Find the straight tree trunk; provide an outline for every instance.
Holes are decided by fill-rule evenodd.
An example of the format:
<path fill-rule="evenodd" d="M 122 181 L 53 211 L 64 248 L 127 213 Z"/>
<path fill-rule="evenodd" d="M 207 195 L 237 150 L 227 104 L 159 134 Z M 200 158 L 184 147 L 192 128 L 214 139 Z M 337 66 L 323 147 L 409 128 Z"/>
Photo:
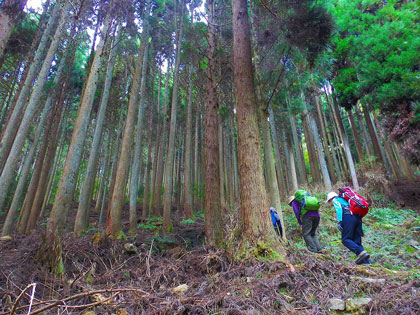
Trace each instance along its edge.
<path fill-rule="evenodd" d="M 315 150 L 312 138 L 312 134 L 310 130 L 309 124 L 307 116 L 307 113 L 302 113 L 301 116 L 302 123 L 304 130 L 305 140 L 307 148 L 311 170 L 313 181 L 313 183 L 320 183 L 321 181 L 321 176 L 319 170 L 316 153 Z"/>
<path fill-rule="evenodd" d="M 332 105 L 331 103 L 332 112 L 338 127 L 338 130 L 340 134 L 340 136 L 343 140 L 344 148 L 347 161 L 353 186 L 355 190 L 359 190 L 359 184 L 357 178 L 356 170 L 354 164 L 352 154 L 350 148 L 349 142 L 342 123 L 342 119 L 338 110 L 338 108 L 335 103 L 334 101 Z"/>
<path fill-rule="evenodd" d="M 280 197 L 279 186 L 277 181 L 275 164 L 275 160 L 273 156 L 272 149 L 272 142 L 270 132 L 270 128 L 268 120 L 268 113 L 263 111 L 260 102 L 259 119 L 260 123 L 260 127 L 262 134 L 264 153 L 265 163 L 267 171 L 267 177 L 269 192 L 270 202 L 271 206 L 275 207 L 279 215 L 283 229 L 283 239 L 286 240 L 285 226 L 282 213 Z"/>
<path fill-rule="evenodd" d="M 148 216 L 150 214 L 149 209 L 149 192 L 151 186 L 150 173 L 151 166 L 152 150 L 153 117 L 154 115 L 153 105 L 151 101 L 149 110 L 149 114 L 147 144 L 147 151 L 148 149 L 146 167 L 144 174 L 145 174 L 145 184 L 142 211 L 142 217 L 144 218 Z M 158 102 L 158 108 L 159 106 L 159 100 Z M 160 85 L 159 83 L 159 87 L 160 89 Z"/>
<path fill-rule="evenodd" d="M 248 9 L 246 0 L 232 0 L 233 26 L 234 79 L 237 115 L 239 163 L 241 205 L 241 215 L 243 234 L 243 240 L 242 244 L 244 249 L 257 246 L 257 239 L 270 247 L 281 250 L 277 239 L 268 213 L 269 203 L 264 181 L 264 175 L 262 159 L 260 149 L 260 138 L 258 125 L 257 110 L 251 57 L 250 27 L 248 19 Z"/>
<path fill-rule="evenodd" d="M 369 138 L 368 132 L 367 131 L 366 126 L 361 114 L 359 104 L 356 104 L 355 107 L 356 115 L 360 128 L 361 128 L 365 146 L 368 156 L 370 157 L 374 155 L 372 148 L 372 144 Z"/>
<path fill-rule="evenodd" d="M 111 43 L 112 47 L 108 59 L 104 85 L 103 88 L 101 101 L 96 119 L 96 124 L 89 157 L 85 178 L 81 189 L 79 203 L 74 226 L 74 232 L 75 236 L 82 236 L 83 231 L 87 230 L 89 223 L 89 213 L 91 200 L 94 187 L 95 179 L 94 175 L 96 172 L 103 130 L 104 121 L 109 99 L 109 95 L 117 50 L 117 44 L 119 40 L 119 26 L 117 26 L 116 35 L 113 42 Z"/>
<path fill-rule="evenodd" d="M 368 109 L 366 107 L 364 108 L 363 109 L 363 113 L 372 142 L 374 150 L 374 153 L 376 157 L 378 162 L 384 164 L 384 159 L 383 159 L 378 139 L 375 131 L 373 125 L 372 121 L 370 117 Z"/>
<path fill-rule="evenodd" d="M 69 5 L 67 5 L 63 12 L 59 25 L 56 30 L 55 34 L 43 64 L 34 88 L 22 119 L 22 121 L 15 138 L 1 175 L 0 180 L 0 208 L 2 207 L 12 178 L 14 174 L 25 140 L 27 134 L 29 130 L 30 123 L 37 109 L 40 98 L 41 98 L 43 89 L 47 80 L 47 76 L 60 41 L 66 22 L 66 18 L 65 14 Z"/>
<path fill-rule="evenodd" d="M 183 198 L 184 212 L 184 219 L 191 219 L 193 215 L 192 210 L 193 203 L 192 192 L 191 169 L 192 157 L 191 159 L 192 151 L 192 101 L 193 95 L 192 82 L 193 84 L 192 75 L 192 65 L 190 65 L 189 70 L 189 89 L 188 94 L 187 117 L 185 132 L 186 133 L 185 137 L 184 174 L 184 194 Z"/>
<path fill-rule="evenodd" d="M 176 113 L 178 101 L 179 72 L 181 53 L 181 46 L 183 34 L 183 20 L 185 4 L 183 0 L 182 1 L 182 7 L 179 32 L 177 35 L 176 51 L 176 55 L 174 73 L 173 86 L 171 108 L 171 114 L 169 128 L 168 150 L 167 153 L 165 167 L 165 189 L 163 206 L 163 227 L 164 231 L 168 232 L 172 229 L 171 214 L 171 203 L 173 188 L 173 170 L 174 164 L 173 164 L 175 149 L 176 121 Z"/>
<path fill-rule="evenodd" d="M 76 184 L 78 170 L 82 153 L 92 107 L 97 86 L 105 42 L 111 23 L 111 17 L 108 15 L 105 20 L 101 38 L 98 44 L 94 60 L 89 72 L 89 74 L 78 112 L 73 132 L 61 179 L 47 226 L 47 243 L 55 238 L 57 233 L 60 234 L 64 226 L 73 196 Z"/>
<path fill-rule="evenodd" d="M 291 176 L 291 192 L 294 193 L 297 189 L 298 191 L 298 185 L 296 168 L 296 164 L 294 155 L 293 151 L 292 142 L 291 138 L 290 133 L 287 129 L 284 129 L 285 133 L 286 143 L 289 155 L 289 160 L 288 158 L 289 164 L 289 168 Z"/>
<path fill-rule="evenodd" d="M 143 65 L 142 80 L 140 88 L 140 103 L 138 108 L 135 147 L 133 158 L 130 181 L 129 208 L 129 229 L 130 233 L 135 233 L 137 229 L 137 201 L 138 189 L 143 182 L 144 173 L 143 170 L 143 139 L 144 125 L 143 120 L 146 103 L 146 94 L 147 75 L 148 47 L 147 41 L 146 44 L 145 53 L 143 59 Z"/>
<path fill-rule="evenodd" d="M 133 80 L 127 114 L 127 116 L 119 161 L 112 196 L 110 207 L 110 211 L 107 224 L 107 233 L 115 236 L 119 236 L 121 229 L 121 214 L 123 206 L 126 187 L 127 186 L 128 172 L 132 143 L 132 139 L 135 127 L 136 110 L 142 75 L 143 73 L 143 59 L 148 57 L 146 55 L 146 50 L 148 39 L 148 19 L 151 8 L 151 1 L 149 1 L 145 13 L 144 18 L 145 24 L 143 28 L 143 31 L 137 59 L 135 72 L 133 76 Z"/>
<path fill-rule="evenodd" d="M 327 136 L 325 126 L 322 115 L 322 111 L 318 96 L 314 95 L 315 102 L 321 130 L 322 136 L 321 138 L 324 149 L 327 164 L 331 180 L 334 184 L 337 181 L 335 176 L 334 169 L 334 164 L 329 148 L 327 140 Z"/>
<path fill-rule="evenodd" d="M 295 116 L 291 113 L 289 117 L 291 127 L 292 137 L 294 143 L 297 160 L 298 168 L 300 176 L 299 175 L 300 180 L 299 184 L 309 183 L 308 182 L 308 180 L 306 171 L 306 167 L 304 158 L 303 153 L 301 149 L 299 138 L 297 132 Z"/>
<path fill-rule="evenodd" d="M 223 226 L 221 209 L 219 157 L 218 136 L 218 116 L 217 111 L 219 107 L 216 91 L 216 68 L 215 51 L 216 47 L 215 10 L 215 4 L 214 0 L 207 0 L 208 24 L 207 40 L 208 42 L 207 51 L 208 61 L 206 86 L 207 94 L 207 101 L 205 115 L 205 123 L 204 146 L 201 147 L 204 149 L 204 172 L 205 192 L 204 204 L 205 224 L 205 231 L 206 239 L 209 245 L 221 246 L 223 242 Z"/>
<path fill-rule="evenodd" d="M 194 165 L 193 170 L 194 168 L 193 183 L 195 189 L 198 189 L 199 181 L 199 171 L 200 167 L 199 162 L 199 129 L 199 122 L 200 116 L 198 103 L 196 107 L 195 118 L 194 140 Z M 194 191 L 193 198 L 193 202 L 194 208 L 198 208 L 199 202 L 199 198 L 196 191 Z"/>

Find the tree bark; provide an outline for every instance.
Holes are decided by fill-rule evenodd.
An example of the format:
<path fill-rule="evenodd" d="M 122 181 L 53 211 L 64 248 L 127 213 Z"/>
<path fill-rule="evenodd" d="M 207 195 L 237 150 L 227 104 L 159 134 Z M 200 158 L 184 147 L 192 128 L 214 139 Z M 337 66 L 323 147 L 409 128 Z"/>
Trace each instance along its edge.
<path fill-rule="evenodd" d="M 306 166 L 302 150 L 301 149 L 299 138 L 297 133 L 296 122 L 294 114 L 290 113 L 290 114 L 289 118 L 291 127 L 292 137 L 294 143 L 295 149 L 298 165 L 298 172 L 300 180 L 299 184 L 309 183 L 308 182 L 308 180 L 306 170 Z"/>
<path fill-rule="evenodd" d="M 116 35 L 112 43 L 111 42 L 112 47 L 108 59 L 104 85 L 103 88 L 101 101 L 96 119 L 96 124 L 93 138 L 86 172 L 85 179 L 82 185 L 77 213 L 74 226 L 74 232 L 75 236 L 80 236 L 88 228 L 89 222 L 89 213 L 93 190 L 95 181 L 95 177 L 99 155 L 103 130 L 104 121 L 109 99 L 109 95 L 117 50 L 118 45 L 114 44 L 119 42 L 119 26 L 117 26 Z"/>
<path fill-rule="evenodd" d="M 42 65 L 46 65 L 44 69 L 43 73 L 49 70 L 50 63 L 55 53 L 61 34 L 61 29 L 64 25 L 63 24 L 68 6 L 64 9 L 65 11 L 60 10 L 60 5 L 56 4 L 51 14 L 49 21 L 40 41 L 33 60 L 29 67 L 27 74 L 22 86 L 10 117 L 7 121 L 5 129 L 3 133 L 0 145 L 0 170 L 5 163 L 19 127 L 20 121 L 35 78 L 39 71 Z M 59 26 L 55 33 L 55 40 L 51 43 L 48 57 L 45 57 L 44 62 L 42 61 L 50 35 L 52 32 L 57 20 L 60 16 L 61 13 L 61 18 Z M 38 75 L 41 81 L 45 80 L 45 76 Z M 35 88 L 39 85 L 42 85 L 37 82 Z M 53 42 L 56 47 L 52 46 Z M 3 187 L 5 184 L 1 183 Z M 47 58 L 51 58 L 48 61 Z M 45 69 L 48 65 L 48 69 Z M 39 89 L 40 92 L 43 89 Z"/>
<path fill-rule="evenodd" d="M 179 82 L 178 82 L 181 53 L 181 46 L 183 34 L 183 20 L 185 4 L 183 0 L 182 1 L 182 7 L 180 21 L 180 27 L 177 36 L 176 51 L 176 55 L 174 73 L 171 107 L 171 115 L 169 129 L 168 149 L 166 157 L 165 170 L 165 189 L 163 207 L 164 205 L 163 214 L 163 227 L 164 231 L 168 232 L 172 229 L 171 216 L 171 206 L 173 187 L 173 174 L 175 146 L 176 124 L 177 116 L 176 118 L 176 113 L 178 101 L 178 92 Z"/>
<path fill-rule="evenodd" d="M 0 6 L 0 57 L 2 56 L 6 47 L 9 38 L 12 33 L 15 24 L 19 16 L 23 10 L 26 4 L 27 0 L 3 0 Z"/>
<path fill-rule="evenodd" d="M 218 136 L 218 116 L 217 111 L 219 106 L 216 91 L 216 69 L 215 50 L 216 46 L 215 17 L 215 4 L 214 0 L 207 0 L 208 20 L 209 18 L 207 37 L 208 44 L 207 49 L 208 61 L 206 87 L 207 91 L 207 102 L 205 115 L 204 154 L 204 169 L 205 195 L 204 201 L 205 227 L 205 233 L 207 242 L 211 245 L 221 246 L 223 241 L 223 227 L 221 209 L 220 186 L 220 174 Z"/>
<path fill-rule="evenodd" d="M 153 119 L 154 113 L 153 104 L 150 104 L 149 113 L 148 129 L 147 144 L 147 152 L 148 150 L 147 157 L 146 168 L 144 173 L 145 175 L 145 181 L 142 211 L 142 217 L 144 218 L 150 215 L 149 206 L 149 191 L 151 191 L 150 186 L 151 188 L 150 171 L 151 167 L 152 147 Z M 160 85 L 159 83 L 159 87 L 160 89 Z M 159 101 L 158 99 L 158 103 L 159 105 Z"/>
<path fill-rule="evenodd" d="M 193 214 L 192 211 L 193 202 L 192 193 L 191 167 L 192 159 L 191 157 L 192 153 L 192 104 L 193 93 L 192 84 L 193 83 L 192 76 L 192 65 L 190 65 L 189 72 L 189 86 L 188 95 L 187 118 L 185 132 L 186 133 L 185 138 L 184 173 L 184 193 L 183 197 L 184 211 L 184 219 L 191 219 Z"/>
<path fill-rule="evenodd" d="M 234 39 L 233 43 L 234 61 L 234 80 L 236 101 L 238 136 L 239 169 L 240 181 L 242 233 L 243 240 L 242 244 L 245 248 L 257 246 L 257 240 L 264 242 L 270 247 L 280 249 L 268 212 L 269 203 L 264 181 L 264 176 L 260 146 L 260 139 L 257 115 L 257 107 L 254 88 L 250 36 L 250 27 L 248 19 L 247 0 L 232 0 L 233 18 L 233 31 Z"/>
<path fill-rule="evenodd" d="M 384 160 L 382 156 L 381 151 L 376 133 L 373 126 L 369 113 L 368 109 L 365 106 L 363 109 L 363 113 L 370 137 L 373 145 L 374 151 L 374 153 L 376 157 L 378 162 L 384 164 Z"/>
<path fill-rule="evenodd" d="M 127 114 L 126 124 L 125 126 L 120 158 L 118 163 L 118 167 L 111 201 L 109 217 L 107 224 L 107 233 L 111 234 L 114 236 L 119 236 L 121 229 L 121 214 L 123 206 L 125 192 L 128 176 L 128 170 L 130 159 L 133 133 L 135 128 L 136 109 L 143 70 L 143 59 L 147 58 L 146 53 L 146 48 L 148 41 L 148 19 L 151 8 L 151 1 L 148 1 L 147 8 L 144 17 L 145 23 L 142 35 L 135 72 L 133 76 L 133 80 Z"/>
<path fill-rule="evenodd" d="M 359 162 L 362 162 L 364 159 L 363 151 L 362 149 L 362 145 L 360 141 L 360 136 L 357 130 L 357 126 L 356 128 L 354 117 L 352 112 L 351 109 L 347 109 L 346 111 L 348 116 L 349 122 L 352 132 L 353 136 L 356 146 L 357 153 L 359 158 Z"/>
<path fill-rule="evenodd" d="M 66 18 L 65 14 L 69 5 L 66 5 L 61 18 L 59 25 L 56 30 L 54 37 L 42 66 L 42 67 L 24 114 L 22 121 L 11 149 L 0 178 L 0 209 L 4 202 L 10 182 L 14 174 L 25 140 L 27 134 L 29 130 L 30 123 L 37 109 L 40 98 L 41 98 L 43 89 L 47 80 L 47 76 L 60 41 L 66 22 Z"/>
<path fill-rule="evenodd" d="M 111 18 L 109 14 L 105 20 L 101 38 L 98 44 L 96 53 L 91 67 L 89 73 L 88 79 L 78 112 L 64 168 L 62 177 L 58 188 L 57 193 L 47 226 L 47 239 L 53 240 L 57 233 L 60 234 L 65 224 L 75 188 L 80 161 L 82 153 L 91 111 L 96 90 L 106 37 L 111 23 Z"/>

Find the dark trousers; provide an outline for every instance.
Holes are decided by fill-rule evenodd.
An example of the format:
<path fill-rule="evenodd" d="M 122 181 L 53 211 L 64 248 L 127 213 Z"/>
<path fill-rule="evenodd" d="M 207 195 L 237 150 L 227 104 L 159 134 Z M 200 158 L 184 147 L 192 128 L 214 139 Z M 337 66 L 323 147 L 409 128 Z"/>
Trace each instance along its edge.
<path fill-rule="evenodd" d="M 302 230 L 304 239 L 307 247 L 309 251 L 313 252 L 317 252 L 322 249 L 316 235 L 316 231 L 320 221 L 320 217 L 303 216 L 302 219 Z"/>
<path fill-rule="evenodd" d="M 362 245 L 362 238 L 363 234 L 362 223 L 362 219 L 360 215 L 343 214 L 342 228 L 343 229 L 341 233 L 342 241 L 343 245 L 353 252 L 358 256 L 364 249 Z"/>

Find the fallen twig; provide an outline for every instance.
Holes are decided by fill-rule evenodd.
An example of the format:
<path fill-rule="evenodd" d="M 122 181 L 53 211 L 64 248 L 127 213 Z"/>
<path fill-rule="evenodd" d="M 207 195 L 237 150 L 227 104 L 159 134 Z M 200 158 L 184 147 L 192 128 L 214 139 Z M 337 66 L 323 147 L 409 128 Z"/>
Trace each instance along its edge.
<path fill-rule="evenodd" d="M 11 310 L 10 315 L 13 315 L 19 302 L 27 290 L 32 287 L 36 286 L 36 283 L 34 283 L 27 285 L 27 286 L 20 294 L 13 305 Z M 32 305 L 32 300 L 34 299 L 31 299 L 31 303 Z"/>

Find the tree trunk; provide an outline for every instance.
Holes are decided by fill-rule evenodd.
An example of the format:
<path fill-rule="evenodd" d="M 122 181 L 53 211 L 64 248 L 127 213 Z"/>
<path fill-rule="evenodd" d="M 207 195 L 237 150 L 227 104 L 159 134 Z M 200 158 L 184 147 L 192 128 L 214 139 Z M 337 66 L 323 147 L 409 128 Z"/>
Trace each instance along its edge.
<path fill-rule="evenodd" d="M 144 173 L 143 172 L 143 150 L 142 152 L 143 130 L 144 126 L 143 122 L 143 118 L 146 105 L 146 87 L 147 79 L 148 43 L 147 41 L 143 59 L 142 78 L 140 89 L 140 102 L 137 117 L 137 125 L 134 154 L 130 180 L 130 190 L 129 213 L 129 229 L 130 233 L 135 233 L 137 229 L 137 198 L 139 185 L 141 185 Z"/>
<path fill-rule="evenodd" d="M 268 120 L 268 113 L 264 112 L 260 102 L 259 119 L 260 123 L 260 127 L 262 134 L 264 153 L 265 163 L 267 171 L 267 177 L 269 192 L 270 202 L 271 206 L 275 207 L 280 217 L 281 223 L 282 228 L 283 226 L 283 239 L 286 240 L 285 226 L 282 213 L 279 188 L 276 175 L 275 162 L 272 151 L 272 144 L 270 132 L 270 128 Z M 277 166 L 280 167 L 280 165 Z"/>
<path fill-rule="evenodd" d="M 321 176 L 319 170 L 317 159 L 313 143 L 312 136 L 309 125 L 307 115 L 307 113 L 302 113 L 301 116 L 302 123 L 304 130 L 305 140 L 307 148 L 309 159 L 310 166 L 312 175 L 313 183 L 320 183 L 321 181 Z"/>
<path fill-rule="evenodd" d="M 30 99 L 25 111 L 21 124 L 14 141 L 0 178 L 0 208 L 3 205 L 10 182 L 13 176 L 19 159 L 18 159 L 25 141 L 26 136 L 29 130 L 30 123 L 34 115 L 41 97 L 44 86 L 47 80 L 47 76 L 53 59 L 58 46 L 63 29 L 66 21 L 65 14 L 63 14 L 59 25 L 56 31 L 55 35 L 43 64 Z"/>
<path fill-rule="evenodd" d="M 56 3 L 46 28 L 43 34 L 34 58 L 30 66 L 24 81 L 10 117 L 7 122 L 6 128 L 3 133 L 0 145 L 0 168 L 1 170 L 8 156 L 16 134 L 19 128 L 19 124 L 29 95 L 32 88 L 35 77 L 40 72 L 41 64 L 44 71 L 38 77 L 41 82 L 36 84 L 35 87 L 39 93 L 42 91 L 43 84 L 40 83 L 46 80 L 46 74 L 50 67 L 52 59 L 58 46 L 59 41 L 66 17 L 65 16 L 69 7 L 68 4 L 64 10 L 60 10 L 60 5 Z M 54 39 L 50 46 L 48 55 L 43 61 L 42 59 L 46 50 L 48 41 L 58 18 L 60 17 L 61 13 L 61 18 L 59 26 L 56 30 Z M 1 186 L 6 186 L 3 182 Z M 41 87 L 37 89 L 37 85 Z"/>
<path fill-rule="evenodd" d="M 250 34 L 250 27 L 248 19 L 247 0 L 232 0 L 233 18 L 233 30 L 234 40 L 233 44 L 234 60 L 234 79 L 237 115 L 239 164 L 241 207 L 241 216 L 243 232 L 243 244 L 244 248 L 257 246 L 257 240 L 277 249 L 280 249 L 268 212 L 269 203 L 264 181 L 264 176 L 260 146 L 260 139 L 257 115 L 257 106 L 255 97 L 254 78 L 252 68 Z"/>
<path fill-rule="evenodd" d="M 382 156 L 381 151 L 377 137 L 371 120 L 368 109 L 366 107 L 364 108 L 363 109 L 363 113 L 367 126 L 374 149 L 374 153 L 376 157 L 378 162 L 384 164 L 384 160 Z"/>
<path fill-rule="evenodd" d="M 23 10 L 26 4 L 27 0 L 3 0 L 0 6 L 0 57 L 2 56 L 6 47 L 9 38 L 12 33 L 15 24 L 19 16 Z"/>
<path fill-rule="evenodd" d="M 46 105 L 41 116 L 34 136 L 34 140 L 30 147 L 25 159 L 22 169 L 21 175 L 18 182 L 17 187 L 15 191 L 13 199 L 5 220 L 2 231 L 2 236 L 10 235 L 12 228 L 13 221 L 18 212 L 19 207 L 21 198 L 25 187 L 26 182 L 28 178 L 38 143 L 41 137 L 44 126 L 45 121 L 47 117 L 50 102 L 47 99 Z"/>
<path fill-rule="evenodd" d="M 60 234 L 65 224 L 75 188 L 80 161 L 82 153 L 91 111 L 96 90 L 106 37 L 111 23 L 111 18 L 109 14 L 105 20 L 101 38 L 98 44 L 96 53 L 91 67 L 89 73 L 88 79 L 78 112 L 70 144 L 63 171 L 63 174 L 58 188 L 57 193 L 47 226 L 47 238 L 50 242 L 56 236 L 56 232 Z"/>
<path fill-rule="evenodd" d="M 352 179 L 352 183 L 355 190 L 359 190 L 359 184 L 357 178 L 356 172 L 350 147 L 347 136 L 345 132 L 344 127 L 342 123 L 342 119 L 338 110 L 338 108 L 335 103 L 334 101 L 332 105 L 331 103 L 332 112 L 338 127 L 338 130 L 343 141 L 345 153 L 350 173 L 350 175 Z"/>
<path fill-rule="evenodd" d="M 181 45 L 183 33 L 183 22 L 185 4 L 183 0 L 182 2 L 182 7 L 179 32 L 177 35 L 176 52 L 176 56 L 174 72 L 173 86 L 171 108 L 171 114 L 169 128 L 168 150 L 167 153 L 165 167 L 165 185 L 163 219 L 163 227 L 164 231 L 168 232 L 172 229 L 171 216 L 171 206 L 173 186 L 173 173 L 175 146 L 176 124 L 176 113 L 178 101 L 178 90 L 179 84 L 178 80 L 181 55 Z"/>
<path fill-rule="evenodd" d="M 79 203 L 74 226 L 74 232 L 75 236 L 82 236 L 83 231 L 87 230 L 89 223 L 89 213 L 93 190 L 94 189 L 95 177 L 101 143 L 103 127 L 108 103 L 114 65 L 118 46 L 114 43 L 118 43 L 119 39 L 119 26 L 117 26 L 116 35 L 112 43 L 112 47 L 108 59 L 107 68 L 105 76 L 105 80 L 103 88 L 101 101 L 96 119 L 96 124 L 89 157 L 85 178 L 81 189 Z"/>
<path fill-rule="evenodd" d="M 352 109 L 347 109 L 346 111 L 348 116 L 350 125 L 353 135 L 354 141 L 355 139 L 356 149 L 358 154 L 359 160 L 359 162 L 362 162 L 364 159 L 363 151 L 362 149 L 362 145 L 360 141 L 360 136 L 357 130 L 357 129 L 352 111 L 350 110 Z"/>
<path fill-rule="evenodd" d="M 142 35 L 135 72 L 133 76 L 133 80 L 127 114 L 126 124 L 125 126 L 120 157 L 112 196 L 109 220 L 107 223 L 107 232 L 115 236 L 119 236 L 121 229 L 121 214 L 123 206 L 126 186 L 128 177 L 128 170 L 130 159 L 133 133 L 135 128 L 136 109 L 142 75 L 143 73 L 143 59 L 147 57 L 146 52 L 146 48 L 148 41 L 148 19 L 151 8 L 151 1 L 149 1 L 144 18 L 145 23 Z"/>
<path fill-rule="evenodd" d="M 291 127 L 292 137 L 294 143 L 295 149 L 298 165 L 298 172 L 300 180 L 299 184 L 303 184 L 308 183 L 308 180 L 306 170 L 306 166 L 302 150 L 301 149 L 299 138 L 297 132 L 295 116 L 291 113 L 289 117 Z"/>
<path fill-rule="evenodd" d="M 191 165 L 192 161 L 191 157 L 192 141 L 192 96 L 193 92 L 192 85 L 193 82 L 192 77 L 192 65 L 190 65 L 189 72 L 189 86 L 188 97 L 187 118 L 185 131 L 186 135 L 185 136 L 184 175 L 184 196 L 183 200 L 184 208 L 184 219 L 191 219 L 193 214 L 192 211 L 192 206 L 193 200 L 192 196 Z"/>
<path fill-rule="evenodd" d="M 149 110 L 148 132 L 147 149 L 148 153 L 147 154 L 147 159 L 145 172 L 144 172 L 146 180 L 145 181 L 142 211 L 142 217 L 144 218 L 150 215 L 149 208 L 149 192 L 151 186 L 150 173 L 151 166 L 152 148 L 153 119 L 154 113 L 152 102 L 151 102 Z M 160 85 L 159 83 L 159 87 L 160 89 Z M 158 99 L 158 103 L 159 105 L 159 101 Z"/>
<path fill-rule="evenodd" d="M 365 146 L 366 150 L 367 153 L 369 157 L 373 156 L 372 148 L 372 144 L 369 138 L 369 136 L 366 128 L 365 123 L 361 115 L 359 104 L 356 104 L 355 106 L 357 119 L 360 127 L 361 128 Z"/>
<path fill-rule="evenodd" d="M 395 157 L 394 156 L 392 148 L 389 144 L 389 140 L 387 140 L 384 134 L 382 127 L 379 122 L 376 115 L 372 113 L 373 118 L 375 123 L 377 127 L 378 132 L 384 146 L 385 151 L 392 170 L 392 172 L 395 178 L 400 179 L 402 178 L 401 170 L 398 165 Z"/>
<path fill-rule="evenodd" d="M 317 95 L 314 95 L 315 102 L 321 130 L 322 134 L 322 142 L 324 149 L 327 164 L 331 180 L 334 184 L 337 181 L 335 176 L 334 169 L 334 164 L 329 147 L 327 140 L 327 136 L 325 126 L 323 119 L 321 106 Z"/>
<path fill-rule="evenodd" d="M 163 180 L 164 168 L 164 163 L 163 158 L 166 154 L 166 141 L 168 130 L 167 108 L 168 102 L 168 97 L 169 87 L 168 89 L 170 75 L 170 71 L 171 67 L 170 60 L 168 60 L 168 64 L 167 68 L 165 84 L 164 101 L 162 113 L 163 113 L 162 118 L 162 132 L 160 140 L 160 144 L 159 146 L 160 150 L 159 155 L 157 167 L 157 173 L 155 193 L 154 198 L 153 213 L 155 216 L 159 216 L 161 211 L 160 212 L 161 202 L 161 192 Z M 172 52 L 171 49 L 169 56 Z"/>
<path fill-rule="evenodd" d="M 223 241 L 223 226 L 221 209 L 219 156 L 218 137 L 218 99 L 216 89 L 216 68 L 215 51 L 216 47 L 215 12 L 215 4 L 214 0 L 207 0 L 208 22 L 208 26 L 207 39 L 208 43 L 207 50 L 208 61 L 206 87 L 207 93 L 207 102 L 205 115 L 204 154 L 204 172 L 205 192 L 204 204 L 205 224 L 205 231 L 206 239 L 209 245 L 221 246 Z"/>

